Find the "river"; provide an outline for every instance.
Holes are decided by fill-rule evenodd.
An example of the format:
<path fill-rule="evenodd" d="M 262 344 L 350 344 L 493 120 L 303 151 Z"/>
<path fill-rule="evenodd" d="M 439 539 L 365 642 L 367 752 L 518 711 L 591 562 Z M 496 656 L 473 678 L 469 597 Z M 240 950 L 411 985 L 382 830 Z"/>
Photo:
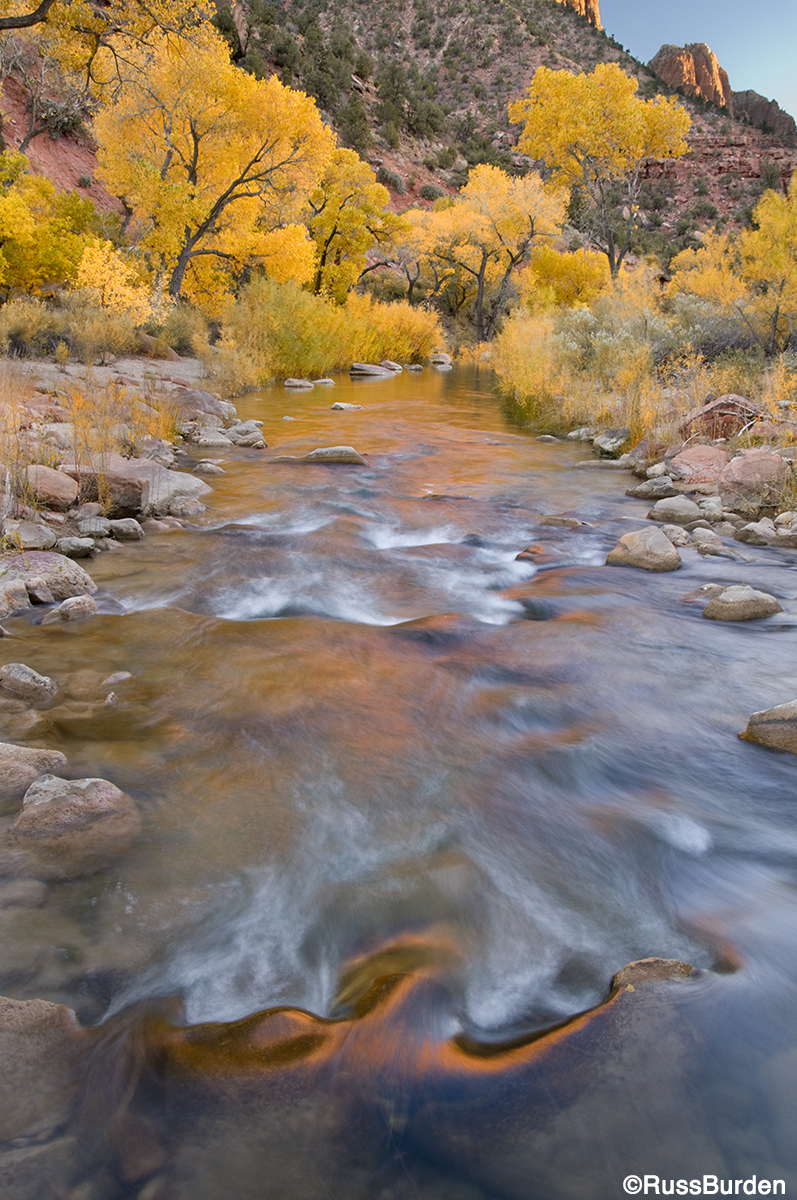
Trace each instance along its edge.
<path fill-rule="evenodd" d="M 663 576 L 603 565 L 618 536 L 644 521 L 647 505 L 625 497 L 626 473 L 577 467 L 585 447 L 539 442 L 504 419 L 488 373 L 430 371 L 297 394 L 276 389 L 240 399 L 239 415 L 263 420 L 268 451 L 235 451 L 197 523 L 91 559 L 102 615 L 82 625 L 43 628 L 18 618 L 0 653 L 57 679 L 77 669 L 133 673 L 112 710 L 62 729 L 47 742 L 69 755 L 70 775 L 106 777 L 137 798 L 145 832 L 130 855 L 103 874 L 50 886 L 38 906 L 1 924 L 0 993 L 67 1003 L 93 1032 L 92 1054 L 80 1062 L 84 1172 L 46 1195 L 94 1200 L 605 1200 L 623 1195 L 624 1177 L 784 1179 L 786 1196 L 797 1190 L 797 833 L 794 759 L 736 739 L 751 712 L 795 698 L 795 553 L 743 546 L 744 561 L 685 553 L 681 569 Z M 761 623 L 703 621 L 700 604 L 683 599 L 703 582 L 746 583 L 776 594 L 786 611 Z M 629 993 L 601 1008 L 618 969 L 646 956 L 687 960 L 693 977 Z M 152 1170 L 129 1168 L 110 1131 L 114 1104 L 156 1138 Z M 270 464 L 272 456 L 349 443 L 368 457 L 368 467 Z M 567 513 L 586 522 L 577 528 L 539 524 L 539 515 Z M 331 412 L 334 399 L 363 404 L 363 411 Z"/>

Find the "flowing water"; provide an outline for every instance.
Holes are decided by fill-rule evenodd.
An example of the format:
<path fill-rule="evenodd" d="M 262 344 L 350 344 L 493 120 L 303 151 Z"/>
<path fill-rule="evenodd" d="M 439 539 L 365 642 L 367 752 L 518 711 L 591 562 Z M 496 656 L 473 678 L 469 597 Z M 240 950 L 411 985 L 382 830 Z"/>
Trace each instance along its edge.
<path fill-rule="evenodd" d="M 747 562 L 685 554 L 681 570 L 661 576 L 603 565 L 618 536 L 645 519 L 646 505 L 625 497 L 626 474 L 575 467 L 589 454 L 579 445 L 541 443 L 507 424 L 485 375 L 429 371 L 297 395 L 275 390 L 244 398 L 239 414 L 263 420 L 269 451 L 237 451 L 214 482 L 209 512 L 186 530 L 158 534 L 92 561 L 103 616 L 75 627 L 43 627 L 19 618 L 0 652 L 61 680 L 79 668 L 133 672 L 113 710 L 57 728 L 45 741 L 68 754 L 71 774 L 107 777 L 137 798 L 145 831 L 131 854 L 101 875 L 49 886 L 38 906 L 1 924 L 0 992 L 69 1003 L 91 1031 L 91 1049 L 78 1064 L 84 1172 L 40 1195 L 153 1200 L 475 1200 L 620 1197 L 625 1175 L 784 1179 L 787 1196 L 797 1190 L 797 836 L 794 759 L 736 739 L 751 712 L 795 697 L 795 554 L 741 546 Z M 778 595 L 786 612 L 763 623 L 709 623 L 685 596 L 703 583 L 746 581 Z M 637 991 L 576 1021 L 608 998 L 612 975 L 631 959 L 684 958 L 696 968 L 691 979 Z M 368 467 L 272 464 L 270 457 L 343 442 L 368 455 Z M 130 1165 L 125 1155 L 143 1127 L 157 1145 L 150 1166 Z M 581 517 L 578 529 L 539 524 L 551 512 Z M 333 399 L 362 403 L 364 411 L 330 412 Z M 112 1105 L 128 1123 L 114 1143 Z"/>

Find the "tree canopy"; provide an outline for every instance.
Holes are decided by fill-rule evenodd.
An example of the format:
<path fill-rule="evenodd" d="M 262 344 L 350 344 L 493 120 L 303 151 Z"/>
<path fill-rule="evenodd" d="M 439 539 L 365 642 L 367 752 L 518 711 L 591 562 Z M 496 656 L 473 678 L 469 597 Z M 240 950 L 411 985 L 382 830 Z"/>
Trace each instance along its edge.
<path fill-rule="evenodd" d="M 278 265 L 280 277 L 305 282 L 312 272 L 313 248 L 298 220 L 334 151 L 334 136 L 323 124 L 313 100 L 293 91 L 274 78 L 259 80 L 232 65 L 225 40 L 207 27 L 189 39 L 169 34 L 159 35 L 130 55 L 116 99 L 99 113 L 95 123 L 100 171 L 107 188 L 122 198 L 130 214 L 130 230 L 139 251 L 147 256 L 154 279 L 161 280 L 171 296 L 220 296 L 245 267 L 255 263 Z"/>
<path fill-rule="evenodd" d="M 592 238 L 607 257 L 612 275 L 616 275 L 627 253 L 639 205 L 643 168 L 648 159 L 682 156 L 686 151 L 691 118 L 678 101 L 658 96 L 646 101 L 637 96 L 638 81 L 628 76 L 616 63 L 598 64 L 592 74 L 578 74 L 541 67 L 535 72 L 527 97 L 509 105 L 509 119 L 523 126 L 518 149 L 543 162 L 555 186 L 568 190 L 579 186 L 592 202 L 595 220 Z"/>

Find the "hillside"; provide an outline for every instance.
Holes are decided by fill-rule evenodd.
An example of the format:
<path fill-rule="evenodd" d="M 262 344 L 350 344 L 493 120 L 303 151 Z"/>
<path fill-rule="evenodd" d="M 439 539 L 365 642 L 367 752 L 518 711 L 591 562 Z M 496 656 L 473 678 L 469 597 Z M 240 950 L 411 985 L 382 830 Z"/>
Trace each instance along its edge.
<path fill-rule="evenodd" d="M 238 0 L 234 8 L 219 7 L 215 21 L 230 45 L 231 56 L 244 69 L 258 76 L 277 73 L 284 82 L 313 96 L 343 142 L 364 155 L 390 190 L 393 209 L 431 205 L 438 196 L 453 193 L 466 182 L 469 167 L 483 161 L 523 173 L 534 165 L 516 151 L 518 132 L 507 120 L 507 103 L 523 94 L 538 66 L 590 73 L 599 62 L 616 62 L 639 79 L 642 96 L 678 92 L 601 30 L 597 0 L 414 0 L 409 5 L 390 0 L 377 7 L 356 0 Z M 679 162 L 653 163 L 635 247 L 638 253 L 657 253 L 664 261 L 715 223 L 742 225 L 764 187 L 785 185 L 797 165 L 797 150 L 789 140 L 752 125 L 739 105 L 722 107 L 698 96 L 682 96 L 693 117 L 689 156 Z M 104 208 L 115 204 L 96 183 L 90 139 L 66 133 L 56 140 L 46 132 L 32 140 L 28 152 L 32 165 L 64 187 L 80 187 Z M 26 123 L 23 79 L 11 66 L 4 81 L 5 136 L 9 147 L 19 146 Z"/>

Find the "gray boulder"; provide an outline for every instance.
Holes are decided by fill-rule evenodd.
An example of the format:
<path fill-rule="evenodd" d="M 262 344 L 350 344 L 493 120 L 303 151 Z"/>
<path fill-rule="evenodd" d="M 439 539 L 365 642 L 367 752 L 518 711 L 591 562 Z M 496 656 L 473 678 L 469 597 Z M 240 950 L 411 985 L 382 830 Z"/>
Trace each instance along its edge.
<path fill-rule="evenodd" d="M 48 550 L 56 545 L 56 535 L 46 526 L 33 521 L 6 519 L 3 524 L 4 534 L 14 539 L 22 550 Z"/>
<path fill-rule="evenodd" d="M 677 569 L 681 564 L 681 559 L 677 549 L 658 527 L 650 527 L 623 536 L 607 557 L 606 564 L 628 566 L 655 572 L 665 572 Z"/>
<path fill-rule="evenodd" d="M 762 546 L 767 545 L 775 537 L 777 532 L 773 523 L 766 518 L 760 521 L 748 523 L 737 530 L 734 535 L 735 540 L 746 544 Z"/>
<path fill-rule="evenodd" d="M 135 801 L 108 781 L 96 778 L 68 780 L 47 774 L 35 781 L 25 793 L 22 809 L 0 843 L 0 865 L 11 875 L 57 880 L 75 878 L 91 874 L 106 867 L 131 848 L 141 831 L 141 818 Z"/>
<path fill-rule="evenodd" d="M 712 598 L 702 613 L 705 618 L 724 621 L 743 621 L 764 618 L 783 611 L 782 607 L 775 597 L 744 585 L 737 585 L 726 589 L 719 595 Z"/>
<path fill-rule="evenodd" d="M 661 531 L 675 547 L 683 546 L 689 546 L 692 541 L 690 534 L 681 526 L 666 524 L 661 527 Z"/>
<path fill-rule="evenodd" d="M 90 537 L 66 537 L 58 540 L 56 544 L 56 548 L 59 553 L 72 559 L 91 557 L 96 549 L 96 544 L 94 539 Z"/>
<path fill-rule="evenodd" d="M 648 514 L 648 518 L 672 524 L 685 525 L 701 518 L 701 512 L 697 504 L 685 497 L 679 495 L 658 500 Z"/>
<path fill-rule="evenodd" d="M 77 523 L 78 533 L 80 537 L 104 538 L 111 535 L 111 523 L 107 518 L 100 516 L 93 516 L 79 519 Z"/>
<path fill-rule="evenodd" d="M 678 495 L 670 477 L 665 475 L 661 475 L 648 479 L 642 483 L 626 490 L 626 495 L 635 498 L 655 501 L 660 499 L 672 497 Z"/>
<path fill-rule="evenodd" d="M 26 468 L 25 473 L 27 484 L 39 502 L 48 508 L 58 511 L 65 511 L 74 505 L 78 498 L 78 488 L 76 482 L 61 472 L 40 464 L 32 464 Z"/>
<path fill-rule="evenodd" d="M 761 744 L 770 748 L 797 754 L 797 701 L 791 701 L 771 708 L 753 713 L 749 719 L 746 729 L 738 734 L 739 738 Z"/>
<path fill-rule="evenodd" d="M 42 775 L 67 768 L 67 757 L 59 751 L 20 746 L 7 743 L 0 743 L 0 801 L 21 800 L 29 786 Z"/>
<path fill-rule="evenodd" d="M 603 431 L 593 438 L 592 443 L 594 448 L 605 457 L 616 458 L 620 456 L 630 439 L 631 433 L 630 428 L 625 427 Z"/>
<path fill-rule="evenodd" d="M 354 362 L 349 370 L 352 377 L 391 377 L 395 373 L 382 365 Z"/>
<path fill-rule="evenodd" d="M 126 459 L 116 454 L 109 454 L 88 463 L 64 463 L 61 469 L 72 477 L 80 480 L 85 490 L 97 492 L 100 478 L 104 494 L 108 496 L 110 518 L 155 514 L 179 515 L 174 511 L 175 502 L 183 498 L 198 499 L 211 491 L 210 487 L 195 475 L 167 469 L 151 459 Z M 225 439 L 228 449 L 230 443 Z"/>
<path fill-rule="evenodd" d="M 277 463 L 282 462 L 306 463 L 326 465 L 333 464 L 368 465 L 367 460 L 352 447 L 348 446 L 320 447 L 302 456 L 278 456 L 270 461 Z"/>
<path fill-rule="evenodd" d="M 25 583 L 20 579 L 9 579 L 1 578 L 0 583 L 0 619 L 24 611 L 30 607 L 30 597 Z"/>
<path fill-rule="evenodd" d="M 0 687 L 15 697 L 36 708 L 42 709 L 50 707 L 54 701 L 58 691 L 56 683 L 50 678 L 39 674 L 33 669 L 22 663 L 11 663 L 0 667 Z"/>
<path fill-rule="evenodd" d="M 365 408 L 362 405 L 337 401 L 331 407 L 331 411 L 361 411 Z"/>
<path fill-rule="evenodd" d="M 10 582 L 21 581 L 23 585 L 32 578 L 41 579 L 50 590 L 55 600 L 63 600 L 76 595 L 92 594 L 97 591 L 97 586 L 85 570 L 66 556 L 57 553 L 32 551 L 15 556 L 5 561 L 0 568 L 0 590 L 5 589 Z"/>
<path fill-rule="evenodd" d="M 145 533 L 138 521 L 133 518 L 122 518 L 109 522 L 111 535 L 119 541 L 131 541 L 140 540 L 145 537 Z"/>
<path fill-rule="evenodd" d="M 293 377 L 285 379 L 283 387 L 290 390 L 312 390 L 314 385 L 311 381 L 301 378 L 294 378 Z"/>
<path fill-rule="evenodd" d="M 99 610 L 95 600 L 90 596 L 79 596 L 70 598 L 64 601 L 55 609 L 47 613 L 41 623 L 47 625 L 74 621 L 98 615 Z"/>

